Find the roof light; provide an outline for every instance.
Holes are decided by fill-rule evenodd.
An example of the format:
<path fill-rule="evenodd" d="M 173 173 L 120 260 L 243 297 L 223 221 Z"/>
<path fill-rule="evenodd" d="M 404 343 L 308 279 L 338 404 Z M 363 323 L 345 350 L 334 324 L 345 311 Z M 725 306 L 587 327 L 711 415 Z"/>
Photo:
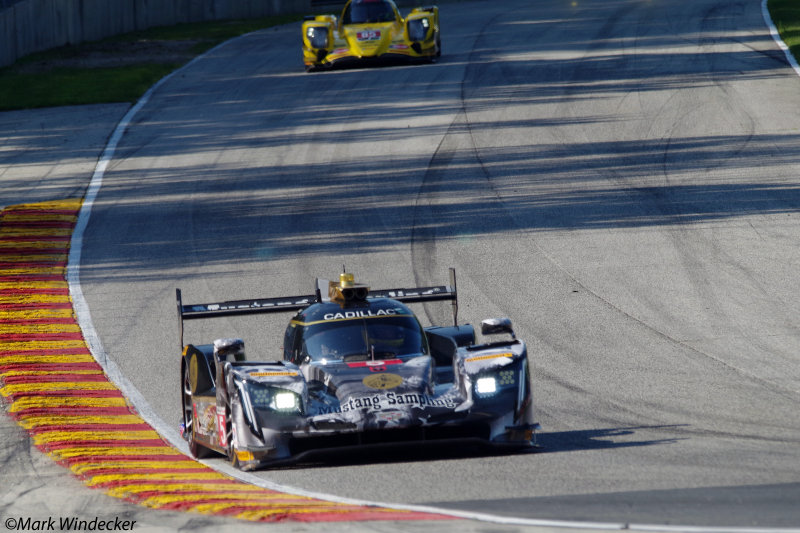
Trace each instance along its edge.
<path fill-rule="evenodd" d="M 354 275 L 350 273 L 344 272 L 340 274 L 340 280 L 338 284 L 332 281 L 329 284 L 329 298 L 340 303 L 346 303 L 354 301 L 365 301 L 369 292 L 369 287 L 365 285 L 355 283 Z"/>

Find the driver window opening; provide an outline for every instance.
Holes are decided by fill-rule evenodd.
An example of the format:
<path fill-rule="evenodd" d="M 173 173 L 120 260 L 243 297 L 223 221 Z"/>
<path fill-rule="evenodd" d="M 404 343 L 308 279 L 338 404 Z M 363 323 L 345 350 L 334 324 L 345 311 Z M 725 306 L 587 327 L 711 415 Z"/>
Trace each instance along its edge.
<path fill-rule="evenodd" d="M 365 2 L 361 3 L 350 3 L 343 16 L 343 22 L 346 24 L 359 24 L 368 23 L 391 22 L 395 20 L 395 13 L 391 5 L 386 2 Z"/>
<path fill-rule="evenodd" d="M 407 317 L 392 317 L 375 319 L 349 320 L 345 323 L 337 322 L 307 326 L 302 336 L 301 358 L 315 360 L 347 360 L 351 361 L 373 359 L 388 359 L 403 355 L 420 354 L 427 354 L 427 347 L 424 334 L 414 320 Z"/>

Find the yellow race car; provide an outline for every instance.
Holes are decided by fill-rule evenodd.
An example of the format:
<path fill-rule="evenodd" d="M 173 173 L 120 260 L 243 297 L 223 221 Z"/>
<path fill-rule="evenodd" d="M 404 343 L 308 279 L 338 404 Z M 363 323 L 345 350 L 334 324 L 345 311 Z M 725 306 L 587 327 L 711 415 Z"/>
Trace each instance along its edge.
<path fill-rule="evenodd" d="M 438 7 L 432 6 L 414 8 L 404 20 L 393 0 L 349 0 L 345 5 L 340 17 L 331 14 L 305 17 L 302 27 L 303 60 L 307 71 L 351 64 L 367 64 L 379 59 L 388 60 L 395 59 L 435 61 L 441 54 Z"/>

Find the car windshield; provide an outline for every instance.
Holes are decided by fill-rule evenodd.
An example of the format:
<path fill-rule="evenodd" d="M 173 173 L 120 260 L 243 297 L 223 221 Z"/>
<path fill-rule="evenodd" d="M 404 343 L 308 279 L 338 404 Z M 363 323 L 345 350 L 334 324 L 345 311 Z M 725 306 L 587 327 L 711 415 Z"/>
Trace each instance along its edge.
<path fill-rule="evenodd" d="M 351 3 L 344 17 L 345 24 L 355 24 L 385 22 L 390 22 L 395 20 L 395 15 L 394 11 L 388 2 L 374 2 Z"/>
<path fill-rule="evenodd" d="M 423 332 L 417 321 L 410 316 L 390 316 L 343 320 L 319 323 L 306 327 L 303 333 L 303 355 L 315 360 L 329 359 L 354 361 L 372 359 L 389 359 L 397 356 L 428 353 Z"/>

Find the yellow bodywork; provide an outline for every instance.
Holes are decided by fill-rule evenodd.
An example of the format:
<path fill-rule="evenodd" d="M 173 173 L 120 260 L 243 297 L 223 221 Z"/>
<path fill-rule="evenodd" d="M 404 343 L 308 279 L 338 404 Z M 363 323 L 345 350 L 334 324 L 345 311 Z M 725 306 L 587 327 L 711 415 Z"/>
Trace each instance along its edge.
<path fill-rule="evenodd" d="M 441 53 L 439 30 L 438 7 L 433 6 L 414 8 L 405 19 L 391 0 L 349 0 L 338 17 L 334 15 L 323 15 L 307 17 L 302 26 L 302 44 L 304 65 L 308 71 L 348 63 L 363 63 L 375 58 L 398 58 L 435 60 Z M 383 14 L 371 21 L 365 14 L 367 9 L 383 9 Z"/>

